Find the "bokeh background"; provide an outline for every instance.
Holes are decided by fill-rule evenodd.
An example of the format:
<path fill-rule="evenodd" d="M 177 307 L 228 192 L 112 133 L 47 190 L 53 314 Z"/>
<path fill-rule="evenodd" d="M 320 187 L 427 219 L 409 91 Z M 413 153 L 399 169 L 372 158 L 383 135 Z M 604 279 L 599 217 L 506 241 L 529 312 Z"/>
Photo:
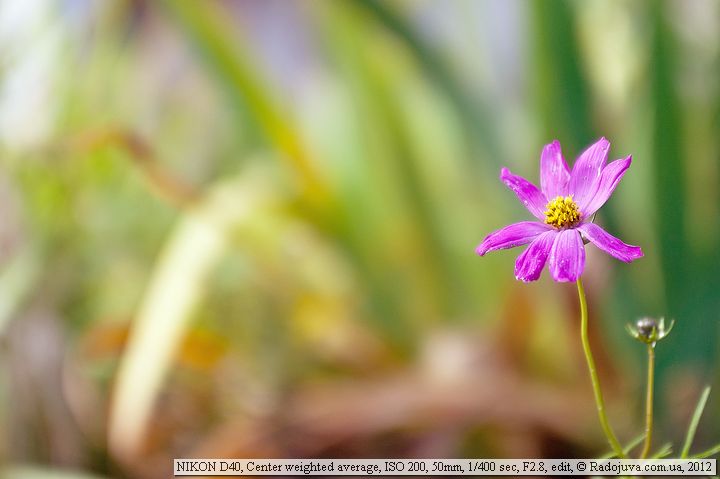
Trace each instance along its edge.
<path fill-rule="evenodd" d="M 658 348 L 658 448 L 667 440 L 678 446 L 703 385 L 718 383 L 720 221 L 720 3 L 715 1 L 325 0 L 152 1 L 7 0 L 0 3 L 0 472 L 1 477 L 169 477 L 173 457 L 591 457 L 605 453 L 579 339 L 578 307 L 574 285 L 552 283 L 546 272 L 538 283 L 519 284 L 512 275 L 517 250 L 476 257 L 473 249 L 489 231 L 530 216 L 497 178 L 502 165 L 536 182 L 541 147 L 557 137 L 569 162 L 601 135 L 612 141 L 611 160 L 633 154 L 634 164 L 596 221 L 626 242 L 643 246 L 645 258 L 626 266 L 589 246 L 586 274 L 592 339 L 614 426 L 625 444 L 642 432 L 644 349 L 624 333 L 624 325 L 642 315 L 675 317 L 676 329 Z M 696 450 L 718 440 L 720 389 L 710 400 L 698 432 Z"/>

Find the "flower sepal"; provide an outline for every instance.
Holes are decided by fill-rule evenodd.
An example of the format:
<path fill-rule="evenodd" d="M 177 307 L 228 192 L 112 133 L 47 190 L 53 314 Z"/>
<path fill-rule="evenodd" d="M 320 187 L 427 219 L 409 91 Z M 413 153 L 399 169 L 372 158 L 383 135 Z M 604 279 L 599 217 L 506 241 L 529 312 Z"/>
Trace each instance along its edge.
<path fill-rule="evenodd" d="M 626 323 L 626 329 L 630 335 L 635 339 L 646 344 L 653 346 L 659 341 L 663 339 L 669 334 L 673 327 L 675 322 L 674 320 L 670 320 L 669 326 L 666 328 L 664 318 L 657 319 L 649 317 L 644 317 L 637 320 L 634 326 Z"/>

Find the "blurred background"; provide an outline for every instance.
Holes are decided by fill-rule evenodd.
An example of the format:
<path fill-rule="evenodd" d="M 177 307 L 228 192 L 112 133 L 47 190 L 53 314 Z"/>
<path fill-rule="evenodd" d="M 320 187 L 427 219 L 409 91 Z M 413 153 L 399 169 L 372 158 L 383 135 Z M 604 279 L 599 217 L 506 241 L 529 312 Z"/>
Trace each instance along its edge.
<path fill-rule="evenodd" d="M 634 164 L 596 221 L 620 239 L 643 247 L 645 258 L 627 266 L 588 246 L 586 274 L 592 338 L 613 425 L 624 444 L 642 432 L 645 349 L 624 333 L 624 325 L 643 315 L 675 317 L 675 330 L 658 348 L 658 447 L 673 440 L 676 453 L 703 385 L 718 383 L 720 220 L 720 3 L 714 1 L 328 0 L 151 1 L 7 0 L 0 5 L 0 477 L 127 478 L 169 477 L 174 457 L 592 457 L 606 453 L 579 339 L 579 312 L 574 285 L 552 283 L 546 271 L 537 283 L 520 284 L 512 276 L 517 249 L 477 258 L 473 250 L 488 232 L 530 216 L 497 177 L 503 165 L 537 183 L 541 146 L 558 138 L 569 163 L 601 135 L 612 141 L 611 160 L 633 154 Z M 718 440 L 720 389 L 710 399 L 695 442 L 697 450 Z"/>

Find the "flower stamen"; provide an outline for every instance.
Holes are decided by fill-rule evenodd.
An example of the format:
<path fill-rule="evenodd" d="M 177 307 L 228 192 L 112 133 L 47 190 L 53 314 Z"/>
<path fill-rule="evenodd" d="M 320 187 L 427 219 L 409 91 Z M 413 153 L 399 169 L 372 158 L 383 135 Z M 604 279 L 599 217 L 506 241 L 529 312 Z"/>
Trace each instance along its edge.
<path fill-rule="evenodd" d="M 581 215 L 578 207 L 571 196 L 557 196 L 556 198 L 547 203 L 545 214 L 545 223 L 559 229 L 569 228 L 577 225 L 581 219 Z"/>

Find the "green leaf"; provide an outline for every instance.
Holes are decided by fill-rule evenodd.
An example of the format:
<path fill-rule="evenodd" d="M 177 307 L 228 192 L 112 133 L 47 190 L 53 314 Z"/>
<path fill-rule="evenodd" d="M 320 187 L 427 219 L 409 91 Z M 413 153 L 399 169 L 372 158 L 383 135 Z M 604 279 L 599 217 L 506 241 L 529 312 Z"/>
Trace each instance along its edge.
<path fill-rule="evenodd" d="M 638 445 L 644 440 L 646 434 L 641 434 L 628 443 L 622 451 L 627 455 Z M 601 459 L 611 459 L 616 457 L 615 451 L 610 451 L 604 455 L 599 458 Z"/>
<path fill-rule="evenodd" d="M 161 391 L 173 361 L 196 309 L 208 291 L 210 274 L 225 252 L 233 245 L 240 228 L 259 223 L 257 218 L 270 217 L 277 195 L 257 178 L 249 176 L 232 178 L 216 184 L 201 202 L 186 211 L 164 245 L 130 330 L 128 340 L 114 386 L 108 422 L 109 443 L 115 454 L 122 456 L 135 454 L 140 446 L 147 430 L 157 396 Z"/>
<path fill-rule="evenodd" d="M 696 407 L 690 423 L 688 429 L 684 445 L 680 457 L 684 459 L 688 457 L 689 452 L 702 414 L 711 390 L 710 386 L 707 386 L 703 391 Z"/>
<path fill-rule="evenodd" d="M 649 458 L 652 459 L 658 459 L 663 458 L 671 454 L 672 452 L 672 444 L 670 443 L 665 443 L 660 449 Z"/>
<path fill-rule="evenodd" d="M 543 133 L 544 138 L 563 138 L 563 151 L 579 152 L 581 148 L 589 144 L 593 138 L 590 103 L 590 90 L 581 67 L 581 55 L 578 47 L 575 17 L 570 3 L 565 1 L 529 2 L 531 34 L 528 38 L 531 42 L 532 73 L 529 77 L 530 85 L 534 91 L 542 127 L 547 128 Z"/>
<path fill-rule="evenodd" d="M 480 144 L 484 157 L 498 166 L 498 159 L 502 157 L 501 150 L 498 139 L 499 135 L 497 128 L 489 119 L 493 118 L 493 114 L 490 110 L 489 106 L 470 95 L 462 86 L 441 54 L 434 49 L 432 45 L 416 32 L 408 22 L 391 7 L 391 3 L 374 0 L 353 0 L 354 4 L 368 12 L 390 32 L 403 42 L 416 59 L 426 75 L 444 92 L 459 113 L 463 116 L 464 122 L 471 130 L 471 139 Z"/>
<path fill-rule="evenodd" d="M 720 453 L 720 444 L 718 444 L 713 447 L 703 452 L 691 456 L 692 459 L 702 459 L 710 457 Z"/>
<path fill-rule="evenodd" d="M 658 360 L 658 372 L 661 384 L 665 381 L 672 367 L 676 366 L 677 358 L 684 362 L 689 361 L 713 364 L 717 354 L 717 348 L 709 341 L 704 340 L 705 332 L 712 328 L 712 317 L 716 307 L 715 291 L 708 291 L 699 277 L 697 283 L 686 278 L 696 278 L 710 261 L 696 257 L 697 249 L 689 235 L 688 222 L 689 200 L 692 196 L 688 190 L 687 169 L 686 127 L 683 123 L 683 103 L 679 93 L 681 87 L 678 83 L 678 41 L 670 25 L 668 5 L 663 2 L 651 2 L 652 7 L 650 19 L 653 30 L 649 59 L 653 73 L 649 77 L 649 94 L 653 106 L 652 153 L 649 158 L 655 197 L 652 202 L 655 207 L 655 232 L 667 306 L 665 312 L 669 317 L 682 318 L 694 318 L 692 326 L 678 328 L 672 340 L 663 345 L 665 352 Z"/>
<path fill-rule="evenodd" d="M 227 14 L 216 3 L 208 2 L 199 8 L 191 2 L 164 1 L 159 4 L 168 11 L 214 75 L 224 87 L 231 103 L 238 111 L 243 112 L 253 121 L 242 123 L 249 126 L 256 124 L 270 144 L 284 154 L 278 157 L 288 162 L 303 182 L 307 194 L 315 205 L 325 203 L 329 193 L 310 157 L 295 125 L 289 119 L 291 114 L 283 108 L 275 93 L 268 88 L 269 83 L 261 73 L 249 50 L 243 47 L 247 42 L 239 41 L 235 32 L 236 24 L 229 22 Z"/>

